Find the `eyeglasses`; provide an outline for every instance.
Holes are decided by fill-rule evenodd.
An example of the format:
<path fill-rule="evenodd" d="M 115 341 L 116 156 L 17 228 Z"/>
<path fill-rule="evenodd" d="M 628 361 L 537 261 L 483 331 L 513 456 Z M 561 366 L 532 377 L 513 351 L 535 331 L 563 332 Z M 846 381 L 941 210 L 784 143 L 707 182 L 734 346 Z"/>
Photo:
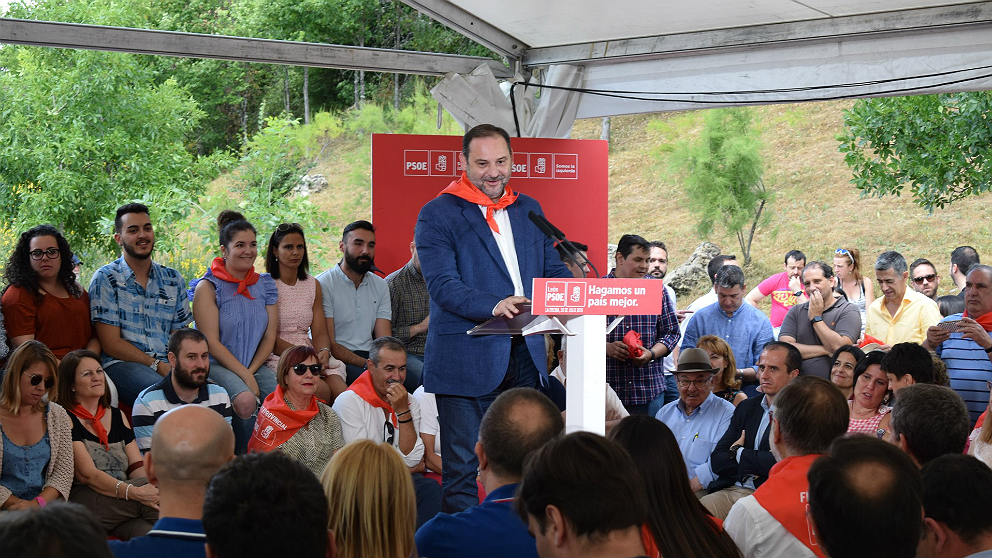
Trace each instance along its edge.
<path fill-rule="evenodd" d="M 36 386 L 42 382 L 43 378 L 41 375 L 36 374 L 31 376 L 29 380 L 31 386 Z M 49 389 L 53 387 L 55 382 L 54 378 L 50 377 L 44 379 L 44 384 L 46 389 Z"/>
<path fill-rule="evenodd" d="M 388 445 L 393 445 L 394 441 L 394 437 L 395 431 L 393 424 L 387 419 L 384 424 L 384 440 Z"/>
<path fill-rule="evenodd" d="M 32 259 L 37 261 L 43 259 L 43 257 L 47 257 L 49 259 L 54 259 L 60 257 L 60 253 L 59 249 L 53 247 L 45 250 L 37 249 L 30 251 L 29 254 Z"/>
<path fill-rule="evenodd" d="M 711 378 L 691 380 L 682 378 L 677 378 L 676 380 L 679 387 L 689 387 L 690 385 L 694 385 L 701 388 L 711 383 Z"/>
<path fill-rule="evenodd" d="M 924 275 L 924 276 L 915 277 L 911 280 L 916 284 L 923 284 L 925 281 L 929 283 L 933 283 L 938 275 L 935 274 Z"/>
<path fill-rule="evenodd" d="M 283 223 L 277 226 L 277 231 L 283 233 L 291 231 L 302 232 L 302 226 L 298 223 Z"/>
<path fill-rule="evenodd" d="M 835 255 L 843 256 L 847 256 L 850 260 L 853 266 L 854 262 L 854 258 L 850 251 L 846 249 L 842 248 L 835 249 Z"/>
<path fill-rule="evenodd" d="M 307 365 L 302 363 L 298 363 L 291 368 L 297 375 L 301 376 L 305 374 L 308 369 L 314 376 L 319 375 L 322 369 L 322 364 L 317 364 Z"/>

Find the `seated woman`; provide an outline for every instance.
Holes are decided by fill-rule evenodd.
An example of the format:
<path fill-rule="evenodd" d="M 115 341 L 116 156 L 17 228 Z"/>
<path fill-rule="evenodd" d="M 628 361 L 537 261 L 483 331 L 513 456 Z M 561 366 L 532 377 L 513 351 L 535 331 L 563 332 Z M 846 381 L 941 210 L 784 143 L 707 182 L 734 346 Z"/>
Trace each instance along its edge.
<path fill-rule="evenodd" d="M 329 530 L 333 532 L 338 557 L 402 557 L 413 556 L 415 551 L 416 498 L 409 470 L 395 449 L 389 444 L 364 439 L 352 442 L 336 453 L 320 477 L 329 505 Z"/>
<path fill-rule="evenodd" d="M 854 386 L 854 371 L 857 363 L 863 359 L 865 354 L 861 349 L 853 345 L 845 345 L 838 348 L 833 354 L 832 359 L 833 363 L 830 374 L 830 381 L 841 391 L 845 398 L 851 400 Z"/>
<path fill-rule="evenodd" d="M 9 510 L 26 509 L 43 506 L 58 499 L 68 499 L 73 481 L 73 453 L 70 420 L 65 410 L 55 402 L 46 403 L 43 398 L 46 394 L 54 400 L 56 379 L 56 358 L 40 341 L 28 340 L 15 350 L 8 361 L 0 395 L 0 432 L 2 439 L 0 454 L 0 509 Z"/>
<path fill-rule="evenodd" d="M 266 397 L 258 416 L 257 423 L 248 446 L 248 451 L 266 452 L 277 449 L 306 465 L 318 478 L 334 453 L 344 445 L 340 419 L 334 411 L 315 397 L 316 387 L 322 383 L 321 378 L 322 365 L 312 347 L 296 346 L 285 350 L 278 362 L 277 373 L 277 385 L 275 391 Z"/>
<path fill-rule="evenodd" d="M 731 347 L 721 338 L 714 335 L 707 335 L 700 338 L 697 343 L 697 347 L 706 351 L 709 355 L 711 366 L 719 371 L 713 375 L 713 393 L 737 406 L 741 401 L 747 399 L 747 395 L 740 389 L 741 381 L 737 377 L 736 362 Z"/>
<path fill-rule="evenodd" d="M 739 557 L 740 553 L 736 545 L 715 518 L 711 517 L 691 489 L 680 449 L 672 431 L 661 421 L 647 415 L 632 415 L 620 421 L 608 436 L 627 450 L 641 474 L 648 498 L 650 511 L 647 527 L 643 532 L 647 556 L 724 557 Z"/>
<path fill-rule="evenodd" d="M 52 225 L 38 225 L 22 233 L 6 265 L 4 277 L 8 285 L 0 299 L 3 314 L 11 344 L 14 348 L 33 338 L 43 343 L 61 360 L 69 351 L 85 348 L 99 354 L 100 346 L 91 323 L 89 296 L 78 282 L 73 270 L 73 254 L 63 235 Z"/>
<path fill-rule="evenodd" d="M 891 439 L 891 408 L 883 404 L 888 393 L 889 387 L 889 381 L 886 373 L 882 371 L 880 364 L 886 353 L 879 351 L 871 351 L 863 359 L 859 360 L 854 370 L 854 377 L 853 398 L 849 401 L 850 411 L 849 427 L 848 432 L 868 434 L 880 438 Z"/>
<path fill-rule="evenodd" d="M 864 277 L 860 270 L 860 251 L 855 248 L 838 248 L 835 252 L 833 259 L 833 270 L 837 280 L 837 285 L 844 293 L 848 302 L 857 306 L 862 317 L 862 335 L 864 332 L 866 321 L 866 309 L 874 301 L 873 283 L 868 277 Z"/>
<path fill-rule="evenodd" d="M 128 422 L 120 410 L 111 406 L 104 373 L 97 354 L 88 350 L 76 350 L 66 354 L 59 365 L 57 400 L 69 410 L 72 428 L 75 479 L 69 500 L 85 506 L 109 535 L 124 540 L 147 533 L 158 518 L 157 508 L 159 493 L 157 486 L 148 484 L 141 455 Z"/>
<path fill-rule="evenodd" d="M 294 346 L 320 347 L 317 351 L 319 363 L 324 367 L 320 377 L 324 380 L 317 384 L 316 397 L 331 404 L 334 398 L 347 388 L 345 364 L 331 356 L 330 343 L 323 311 L 321 286 L 309 272 L 309 260 L 303 229 L 298 223 L 285 223 L 278 226 L 270 237 L 265 259 L 266 270 L 274 280 L 278 290 L 279 326 L 273 354 L 266 361 L 267 366 L 276 369 L 281 354 L 287 349 Z"/>
<path fill-rule="evenodd" d="M 192 309 L 197 328 L 206 336 L 211 356 L 210 378 L 228 392 L 236 418 L 233 423 L 240 453 L 250 437 L 254 421 L 252 417 L 261 401 L 276 388 L 275 372 L 264 363 L 273 350 L 278 329 L 277 288 L 269 274 L 259 274 L 254 270 L 257 248 L 255 228 L 238 212 L 224 210 L 217 218 L 222 256 L 214 259 L 209 270 L 195 285 Z"/>

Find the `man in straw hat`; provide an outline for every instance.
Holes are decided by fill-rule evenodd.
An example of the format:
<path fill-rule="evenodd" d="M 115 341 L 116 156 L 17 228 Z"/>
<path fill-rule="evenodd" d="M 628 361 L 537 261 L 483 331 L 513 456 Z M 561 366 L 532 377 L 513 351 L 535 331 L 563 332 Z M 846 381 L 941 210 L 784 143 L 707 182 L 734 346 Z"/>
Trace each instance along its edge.
<path fill-rule="evenodd" d="M 710 456 L 716 444 L 729 427 L 735 406 L 712 393 L 712 378 L 717 369 L 712 368 L 707 351 L 697 348 L 689 348 L 680 353 L 677 366 L 674 371 L 679 395 L 678 399 L 665 405 L 655 417 L 666 424 L 673 432 L 677 440 L 687 467 L 691 488 L 701 497 L 706 494 L 706 488 L 715 477 L 711 468 Z"/>

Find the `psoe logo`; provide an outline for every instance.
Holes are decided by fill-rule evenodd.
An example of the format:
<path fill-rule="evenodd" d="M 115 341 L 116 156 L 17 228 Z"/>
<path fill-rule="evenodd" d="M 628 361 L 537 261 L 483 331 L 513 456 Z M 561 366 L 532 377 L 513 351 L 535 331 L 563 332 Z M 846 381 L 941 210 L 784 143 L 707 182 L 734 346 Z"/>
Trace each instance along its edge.
<path fill-rule="evenodd" d="M 562 281 L 546 282 L 545 293 L 545 306 L 550 307 L 559 307 L 567 305 L 566 300 L 566 295 L 567 283 Z"/>
<path fill-rule="evenodd" d="M 273 431 L 273 427 L 270 425 L 265 427 L 260 435 L 262 439 L 268 439 Z"/>
<path fill-rule="evenodd" d="M 583 308 L 586 306 L 586 294 L 583 282 L 568 282 L 567 285 L 568 300 L 565 306 Z"/>

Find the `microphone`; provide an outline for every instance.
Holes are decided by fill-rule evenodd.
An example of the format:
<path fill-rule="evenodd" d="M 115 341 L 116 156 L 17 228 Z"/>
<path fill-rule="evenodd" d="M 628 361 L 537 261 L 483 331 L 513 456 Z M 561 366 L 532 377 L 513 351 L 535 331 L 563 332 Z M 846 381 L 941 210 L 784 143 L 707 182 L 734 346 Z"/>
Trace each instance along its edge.
<path fill-rule="evenodd" d="M 591 268 L 594 274 L 594 277 L 598 277 L 598 272 L 590 260 L 568 240 L 565 238 L 565 234 L 544 217 L 538 214 L 533 211 L 529 211 L 528 216 L 531 221 L 547 236 L 555 240 L 554 246 L 564 253 L 565 257 L 578 267 L 583 267 L 577 257 L 581 257 L 585 264 Z"/>
<path fill-rule="evenodd" d="M 565 235 L 553 225 L 545 218 L 543 216 L 536 213 L 532 210 L 528 214 L 529 219 L 547 236 L 551 238 L 559 241 L 563 240 Z"/>

